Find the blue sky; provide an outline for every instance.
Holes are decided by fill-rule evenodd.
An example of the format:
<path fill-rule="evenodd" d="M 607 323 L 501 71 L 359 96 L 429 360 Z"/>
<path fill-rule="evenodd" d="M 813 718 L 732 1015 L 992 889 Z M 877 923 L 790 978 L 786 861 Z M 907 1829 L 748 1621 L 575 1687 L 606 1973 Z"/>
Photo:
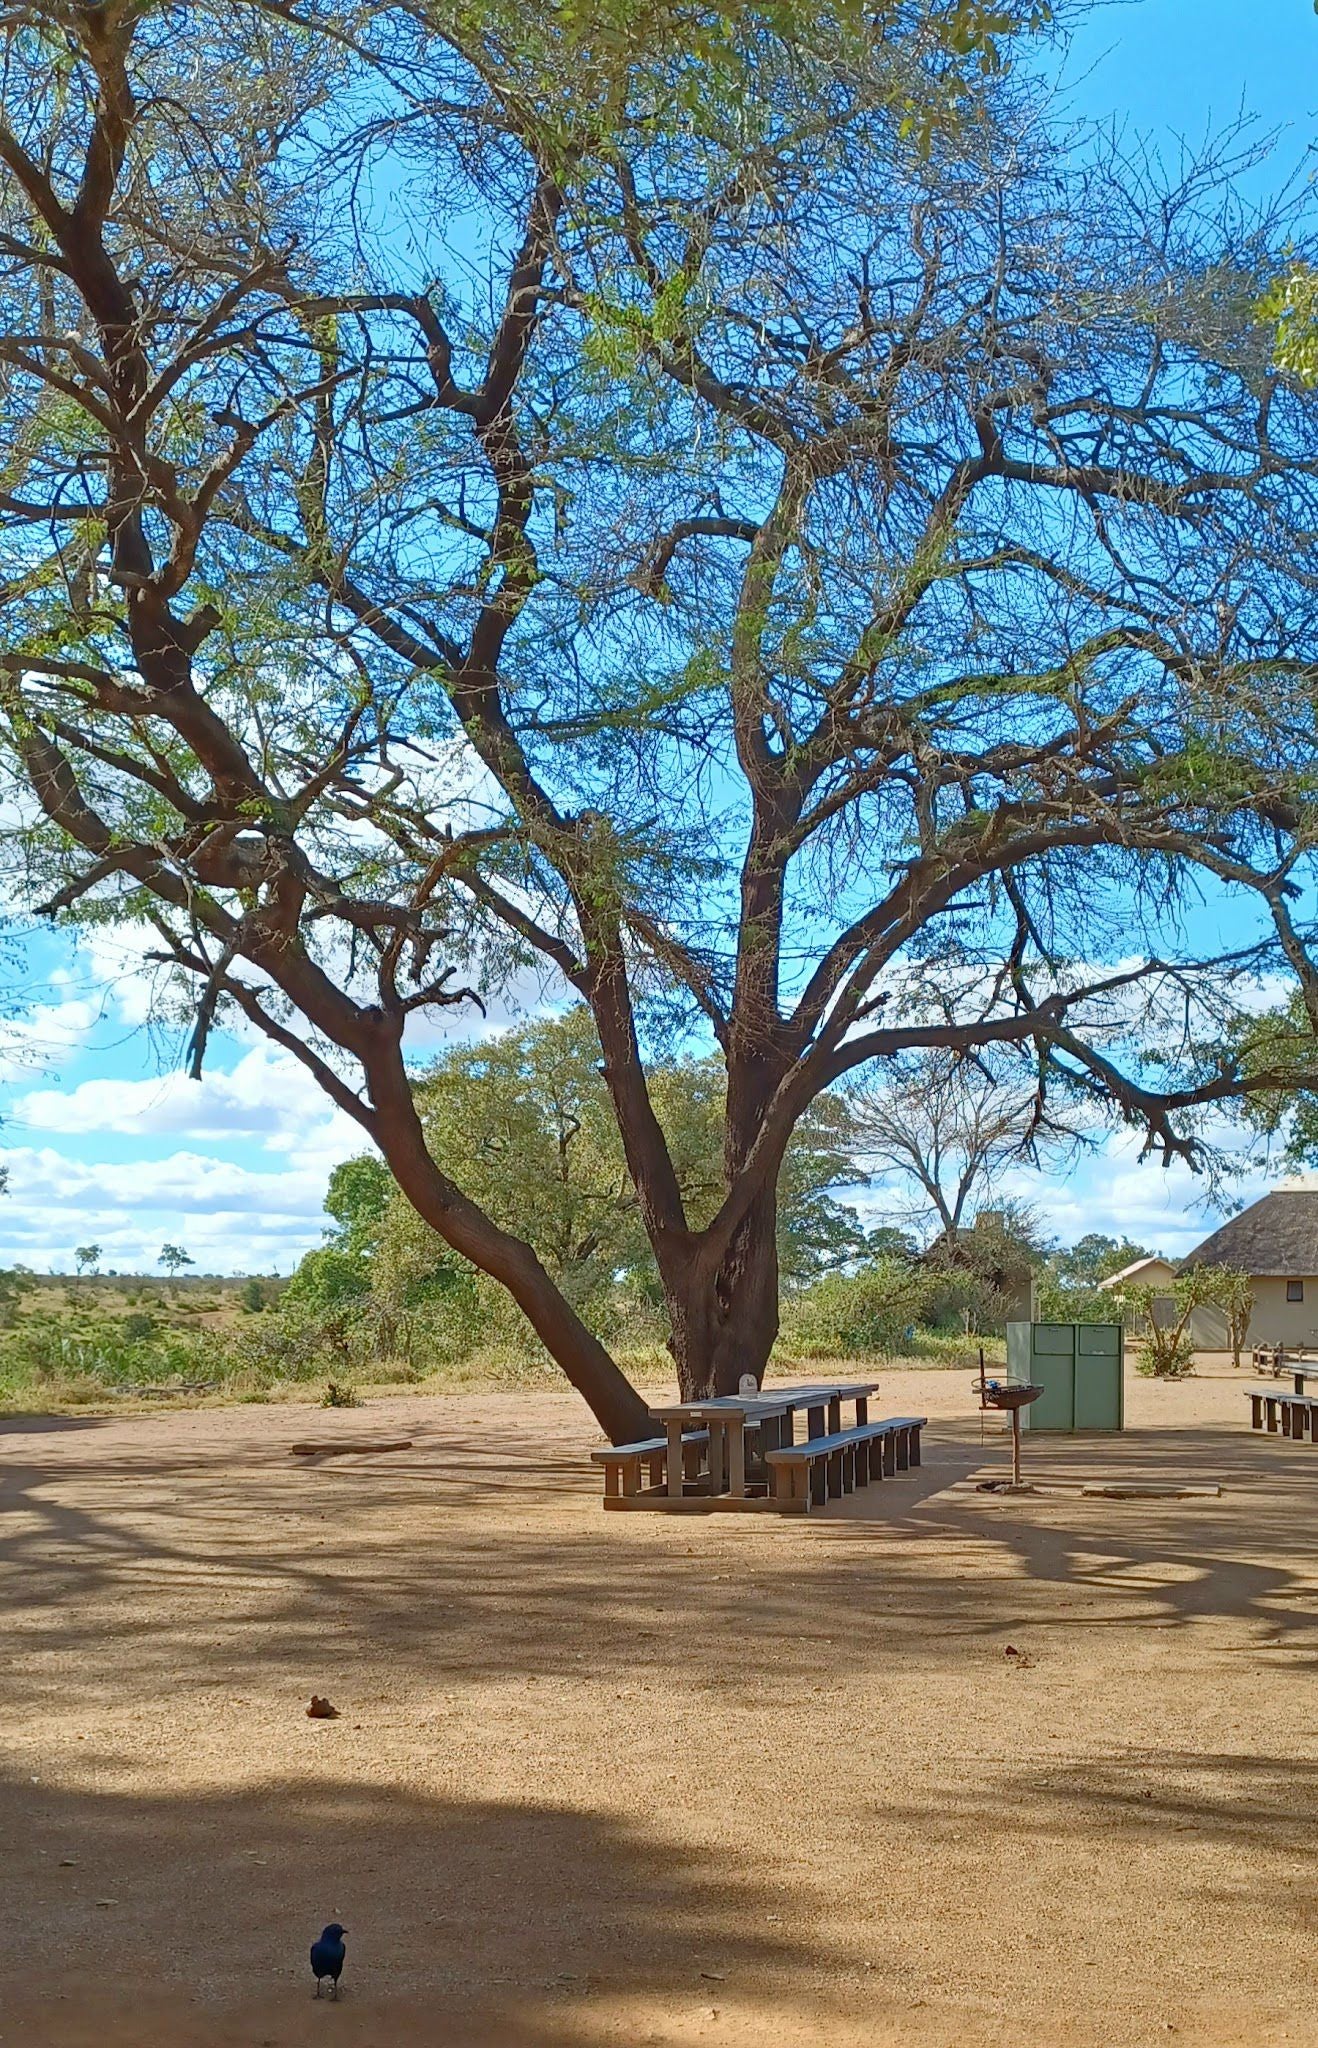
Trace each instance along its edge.
<path fill-rule="evenodd" d="M 0 1206 L 0 1264 L 20 1260 L 41 1270 L 70 1268 L 75 1245 L 99 1241 L 107 1267 L 150 1269 L 165 1239 L 184 1243 L 200 1267 L 220 1271 L 287 1271 L 320 1234 L 322 1196 L 330 1166 L 361 1146 L 355 1127 L 325 1102 L 294 1062 L 255 1041 L 216 1037 L 203 1083 L 189 1083 L 178 1070 L 184 1032 L 148 1022 L 150 990 L 139 947 L 129 935 L 99 934 L 79 947 L 34 935 L 17 981 L 26 1013 L 0 1044 L 0 1134 L 12 1189 Z M 1086 20 L 1066 67 L 1062 103 L 1081 117 L 1118 120 L 1131 147 L 1140 141 L 1173 156 L 1183 142 L 1195 147 L 1242 115 L 1279 134 L 1272 156 L 1249 174 L 1250 196 L 1259 197 L 1306 173 L 1311 141 L 1318 136 L 1318 22 L 1308 0 L 1113 0 Z M 1049 1229 L 1065 1242 L 1092 1228 L 1120 1232 L 1170 1252 L 1188 1249 L 1211 1226 L 1200 1188 L 1184 1170 L 1137 1163 L 1133 1144 L 1117 1141 L 1058 1181 L 1022 1174 L 1015 1191 L 1040 1203 Z M 1261 1192 L 1267 1180 L 1250 1176 L 1239 1183 L 1239 1196 Z"/>

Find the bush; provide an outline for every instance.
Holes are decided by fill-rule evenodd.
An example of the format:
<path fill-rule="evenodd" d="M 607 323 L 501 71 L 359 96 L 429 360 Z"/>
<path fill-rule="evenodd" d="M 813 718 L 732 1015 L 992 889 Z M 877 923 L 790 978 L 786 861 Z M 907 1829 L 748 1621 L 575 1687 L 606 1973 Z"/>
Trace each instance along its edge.
<path fill-rule="evenodd" d="M 337 1309 L 366 1297 L 371 1289 L 370 1269 L 362 1253 L 327 1246 L 305 1254 L 289 1281 L 283 1297 L 289 1306 L 301 1306 L 314 1313 Z"/>
<path fill-rule="evenodd" d="M 926 1318 L 931 1294 L 930 1278 L 923 1270 L 899 1258 L 882 1258 L 851 1273 L 830 1273 L 784 1303 L 782 1341 L 785 1347 L 806 1357 L 893 1353 L 911 1339 L 915 1326 Z"/>
<path fill-rule="evenodd" d="M 1038 1282 L 1038 1319 L 1045 1322 L 1110 1323 L 1122 1320 L 1123 1303 L 1110 1292 L 1103 1292 L 1097 1286 L 1069 1283 L 1060 1279 L 1050 1269 L 1045 1269 Z"/>
<path fill-rule="evenodd" d="M 1142 1375 L 1170 1379 L 1179 1379 L 1189 1375 L 1194 1369 L 1194 1346 L 1188 1334 L 1175 1329 L 1159 1331 L 1154 1329 L 1143 1339 L 1136 1352 L 1136 1368 Z"/>

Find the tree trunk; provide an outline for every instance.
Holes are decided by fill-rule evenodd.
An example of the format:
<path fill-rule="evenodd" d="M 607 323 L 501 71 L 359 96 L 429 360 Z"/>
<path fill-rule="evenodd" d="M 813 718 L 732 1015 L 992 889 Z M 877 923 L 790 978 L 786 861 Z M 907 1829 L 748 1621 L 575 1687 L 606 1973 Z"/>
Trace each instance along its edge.
<path fill-rule="evenodd" d="M 725 1255 L 715 1264 L 701 1257 L 698 1239 L 683 1271 L 666 1277 L 665 1288 L 672 1328 L 669 1344 L 676 1365 L 681 1398 L 691 1400 L 736 1393 L 743 1375 L 750 1374 L 760 1384 L 779 1328 L 779 1278 L 776 1235 L 777 1213 L 776 1191 L 771 1187 L 752 1207 Z"/>

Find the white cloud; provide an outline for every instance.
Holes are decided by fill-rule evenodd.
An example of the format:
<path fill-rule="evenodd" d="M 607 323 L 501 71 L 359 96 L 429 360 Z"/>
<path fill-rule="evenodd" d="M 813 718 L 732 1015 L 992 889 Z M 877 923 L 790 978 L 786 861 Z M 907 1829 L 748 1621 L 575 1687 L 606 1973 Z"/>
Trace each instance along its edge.
<path fill-rule="evenodd" d="M 331 1105 L 311 1075 L 295 1058 L 262 1042 L 246 1051 L 231 1070 L 209 1069 L 195 1082 L 179 1071 L 139 1081 L 87 1080 L 69 1089 L 47 1088 L 28 1092 L 15 1100 L 11 1120 L 16 1127 L 68 1136 L 107 1134 L 188 1139 L 193 1143 L 251 1141 L 270 1151 L 340 1151 L 361 1146 L 365 1138 L 351 1118 Z"/>
<path fill-rule="evenodd" d="M 33 1089 L 17 1098 L 7 1127 L 17 1134 L 44 1133 L 105 1151 L 105 1140 L 156 1141 L 157 1156 L 110 1162 L 68 1157 L 56 1148 L 20 1144 L 6 1151 L 10 1191 L 0 1208 L 0 1255 L 38 1265 L 69 1266 L 74 1242 L 100 1242 L 106 1265 L 150 1268 L 165 1237 L 183 1241 L 201 1267 L 224 1271 L 287 1269 L 321 1237 L 326 1183 L 333 1166 L 370 1142 L 355 1121 L 332 1105 L 296 1059 L 263 1043 L 250 1047 L 228 1073 L 213 1068 L 197 1083 L 178 1073 L 137 1081 L 88 1080 L 68 1089 Z M 208 1147 L 241 1148 L 243 1163 L 215 1157 Z"/>
<path fill-rule="evenodd" d="M 83 1045 L 104 1019 L 104 1005 L 92 999 L 80 997 L 32 1007 L 25 1015 L 5 1020 L 0 1036 L 0 1081 L 17 1082 L 64 1060 Z"/>
<path fill-rule="evenodd" d="M 71 1267 L 73 1245 L 91 1239 L 103 1247 L 103 1264 L 128 1269 L 151 1268 L 165 1239 L 183 1243 L 203 1271 L 289 1270 L 304 1250 L 319 1242 L 325 1220 L 322 1207 L 330 1161 L 324 1153 L 288 1169 L 260 1172 L 184 1149 L 157 1160 L 87 1164 L 47 1148 L 13 1147 L 2 1155 L 10 1174 L 9 1191 L 0 1213 L 0 1259 L 63 1269 Z"/>

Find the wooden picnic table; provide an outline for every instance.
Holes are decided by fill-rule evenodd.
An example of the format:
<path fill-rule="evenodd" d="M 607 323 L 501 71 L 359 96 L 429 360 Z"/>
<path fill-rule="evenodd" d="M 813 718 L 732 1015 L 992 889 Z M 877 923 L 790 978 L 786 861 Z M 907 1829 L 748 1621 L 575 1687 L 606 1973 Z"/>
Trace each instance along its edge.
<path fill-rule="evenodd" d="M 868 1399 L 877 1389 L 879 1382 L 825 1382 L 791 1386 L 776 1386 L 752 1396 L 724 1396 L 652 1407 L 648 1413 L 664 1426 L 667 1441 L 666 1490 L 670 1496 L 682 1496 L 684 1479 L 682 1431 L 700 1427 L 709 1431 L 708 1467 L 710 1492 L 746 1497 L 746 1427 L 759 1427 L 765 1448 L 786 1448 L 794 1442 L 794 1416 L 803 1410 L 807 1416 L 806 1440 L 839 1432 L 843 1403 L 855 1403 L 855 1423 L 868 1421 Z"/>
<path fill-rule="evenodd" d="M 1289 1373 L 1292 1377 L 1296 1395 L 1305 1395 L 1307 1380 L 1318 1380 L 1318 1362 L 1313 1361 L 1304 1351 L 1289 1355 L 1284 1347 L 1254 1347 L 1254 1368 L 1270 1370 L 1276 1379 Z"/>

